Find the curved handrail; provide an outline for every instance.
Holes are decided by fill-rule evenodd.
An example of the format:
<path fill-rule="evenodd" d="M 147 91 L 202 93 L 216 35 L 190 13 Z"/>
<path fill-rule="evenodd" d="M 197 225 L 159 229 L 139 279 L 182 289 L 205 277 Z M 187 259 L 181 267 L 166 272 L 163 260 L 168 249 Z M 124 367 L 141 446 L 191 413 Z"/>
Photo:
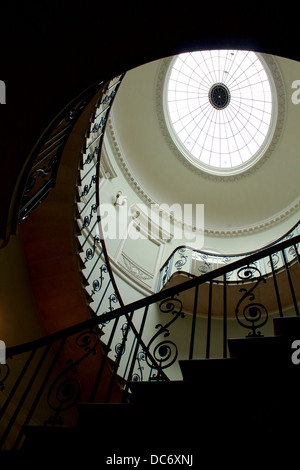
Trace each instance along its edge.
<path fill-rule="evenodd" d="M 217 256 L 222 257 L 238 257 L 242 256 L 244 257 L 251 254 L 260 252 L 261 251 L 278 243 L 288 237 L 290 233 L 292 233 L 295 229 L 297 227 L 300 225 L 300 221 L 299 220 L 296 224 L 283 235 L 276 240 L 258 249 L 239 253 L 229 254 L 212 253 L 207 251 L 194 248 L 191 247 L 187 245 L 181 245 L 175 248 L 169 256 L 165 262 L 163 266 L 167 263 L 178 250 L 182 248 L 186 248 L 192 251 L 205 255 L 217 257 Z"/>
<path fill-rule="evenodd" d="M 88 285 L 92 284 L 93 288 L 90 294 L 93 297 L 96 292 L 100 291 L 104 282 L 104 275 L 107 274 L 108 282 L 112 284 L 113 290 L 112 297 L 114 303 L 118 302 L 120 306 L 124 305 L 113 273 L 110 264 L 110 262 L 102 232 L 101 219 L 99 211 L 100 203 L 100 192 L 99 188 L 100 174 L 101 152 L 102 144 L 109 113 L 118 89 L 125 74 L 123 74 L 106 83 L 102 94 L 96 106 L 95 112 L 90 121 L 90 125 L 87 134 L 81 165 L 79 172 L 84 174 L 79 176 L 80 180 L 79 188 L 83 186 L 83 179 L 89 178 L 89 184 L 86 183 L 82 190 L 78 192 L 78 197 L 77 204 L 79 208 L 78 220 L 79 226 L 79 243 L 83 250 L 87 243 L 87 247 L 85 253 L 84 266 L 82 272 L 86 269 L 93 273 L 103 260 L 101 268 L 100 278 L 94 278 L 91 283 L 89 272 L 85 277 Z M 94 310 L 95 315 L 99 315 L 100 303 Z M 96 222 L 91 226 L 92 220 L 96 213 Z M 93 155 L 89 154 L 89 148 L 94 148 Z M 113 309 L 111 302 L 109 309 Z M 90 196 L 90 191 L 95 188 Z M 80 236 L 84 238 L 80 242 Z M 105 299 L 102 297 L 101 302 Z"/>
<path fill-rule="evenodd" d="M 110 260 L 107 250 L 102 231 L 102 227 L 101 218 L 99 210 L 97 212 L 98 225 L 104 257 L 109 273 L 111 279 L 113 284 L 114 290 L 117 296 L 121 307 L 123 307 L 124 303 L 121 296 L 111 267 Z M 101 154 L 101 150 L 100 152 L 96 169 L 96 178 L 98 183 L 100 180 L 100 172 Z M 100 205 L 100 191 L 99 184 L 97 184 L 96 189 L 96 203 L 98 209 Z M 102 147 L 102 144 L 105 130 L 108 116 L 106 116 L 105 124 L 103 130 L 100 142 L 100 147 Z M 120 78 L 115 90 L 115 95 L 125 75 L 124 73 Z M 111 105 L 112 107 L 113 99 Z"/>
<path fill-rule="evenodd" d="M 213 271 L 189 280 L 177 286 L 173 286 L 166 289 L 113 310 L 91 318 L 85 321 L 49 335 L 17 346 L 8 347 L 6 351 L 7 358 L 25 352 L 32 350 L 56 341 L 63 338 L 94 327 L 127 314 L 131 312 L 140 310 L 152 304 L 159 303 L 165 299 L 173 297 L 181 293 L 194 288 L 219 277 L 225 275 L 229 271 L 236 270 L 245 266 L 249 266 L 254 262 L 260 259 L 261 256 L 265 257 L 274 254 L 274 252 L 281 251 L 292 246 L 296 246 L 300 241 L 300 235 L 279 243 L 276 248 L 272 245 L 267 247 L 261 251 L 253 253 L 241 259 L 219 268 Z"/>
<path fill-rule="evenodd" d="M 145 307 L 150 303 L 156 303 L 161 301 L 168 297 L 172 297 L 186 291 L 220 277 L 226 275 L 227 272 L 236 270 L 245 266 L 248 266 L 261 258 L 259 257 L 266 257 L 292 246 L 296 246 L 300 241 L 300 235 L 280 243 L 276 246 L 270 246 L 259 252 L 255 252 L 239 260 L 233 262 L 197 277 L 190 279 L 179 285 L 170 287 L 145 298 L 134 302 L 132 304 L 126 305 L 118 311 L 103 314 L 102 319 L 106 321 L 114 318 L 114 314 L 124 312 L 129 312 L 133 310 L 138 310 Z"/>
<path fill-rule="evenodd" d="M 7 365 L 0 366 L 0 390 L 11 387 L 4 405 L 0 411 L 0 420 L 23 379 L 33 368 L 33 376 L 27 380 L 22 397 L 25 401 L 31 389 L 36 393 L 35 382 L 50 352 L 55 353 L 50 358 L 50 367 L 39 380 L 38 391 L 29 407 L 29 413 L 25 420 L 25 425 L 29 422 L 40 400 L 45 394 L 49 405 L 55 416 L 48 417 L 48 423 L 62 423 L 61 418 L 63 412 L 76 404 L 80 396 L 80 378 L 74 379 L 81 365 L 97 354 L 97 348 L 101 341 L 104 352 L 97 366 L 98 372 L 95 378 L 89 378 L 94 384 L 89 392 L 89 401 L 94 401 L 98 389 L 103 386 L 103 365 L 109 360 L 113 361 L 113 372 L 109 383 L 105 400 L 109 401 L 113 385 L 117 379 L 121 380 L 126 400 L 130 382 L 144 379 L 147 375 L 149 380 L 170 380 L 165 371 L 178 360 L 178 349 L 171 337 L 171 326 L 185 318 L 185 309 L 181 294 L 194 288 L 195 294 L 193 313 L 193 326 L 196 322 L 198 288 L 206 282 L 211 285 L 222 277 L 225 295 L 227 286 L 226 277 L 229 272 L 243 269 L 248 272 L 245 277 L 253 286 L 241 289 L 241 295 L 234 312 L 240 325 L 251 329 L 253 337 L 260 335 L 258 328 L 265 323 L 268 317 L 267 309 L 259 303 L 251 304 L 250 318 L 246 317 L 241 322 L 239 308 L 242 301 L 255 297 L 254 290 L 257 285 L 261 285 L 265 280 L 259 270 L 253 270 L 253 264 L 263 258 L 269 257 L 270 265 L 274 268 L 272 258 L 274 254 L 282 252 L 289 281 L 296 315 L 300 315 L 286 257 L 285 250 L 293 248 L 295 257 L 300 262 L 298 247 L 300 235 L 272 244 L 209 272 L 126 305 L 122 301 L 113 275 L 101 230 L 101 218 L 98 211 L 100 200 L 98 181 L 100 173 L 100 156 L 101 144 L 94 148 L 93 155 L 88 154 L 88 145 L 83 154 L 83 167 L 93 162 L 94 167 L 89 167 L 81 178 L 89 178 L 89 183 L 84 186 L 79 198 L 78 219 L 80 224 L 78 237 L 83 236 L 82 253 L 84 267 L 90 266 L 85 280 L 90 287 L 90 297 L 95 298 L 95 293 L 100 293 L 100 303 L 89 320 L 28 343 L 6 348 Z M 92 117 L 90 129 L 87 134 L 95 138 L 92 143 L 102 143 L 108 113 L 121 80 L 117 76 L 111 89 L 108 82 L 96 112 Z M 223 315 L 223 353 L 226 358 L 227 326 L 227 298 L 224 294 Z M 10 370 L 24 356 L 24 365 L 15 382 L 10 384 Z M 207 315 L 208 323 L 206 357 L 209 357 L 211 310 L 209 306 Z M 275 291 L 278 303 L 278 309 L 281 316 L 280 296 L 276 284 L 276 274 L 273 269 Z M 192 329 L 190 337 L 190 354 L 189 358 L 193 358 L 193 344 L 196 330 Z M 59 364 L 63 369 L 56 373 L 55 367 L 61 355 L 63 359 Z M 6 435 L 9 431 L 18 412 L 14 411 Z M 110 299 L 108 306 L 101 304 L 106 295 Z M 158 319 L 152 315 L 153 309 L 162 316 Z M 58 402 L 56 406 L 52 404 L 53 393 Z M 78 358 L 76 346 L 84 353 Z M 38 358 L 31 368 L 31 360 L 39 354 Z M 261 314 L 260 307 L 264 316 L 264 323 L 260 322 Z M 70 341 L 76 344 L 75 348 L 68 345 Z M 119 303 L 118 308 L 114 308 L 114 303 Z M 70 352 L 75 354 L 75 357 L 69 357 Z M 20 443 L 20 433 L 16 439 Z M 0 449 L 3 441 L 0 437 Z M 91 190 L 96 183 L 95 191 Z M 98 275 L 94 275 L 97 267 Z M 113 290 L 109 296 L 111 286 Z"/>
<path fill-rule="evenodd" d="M 54 186 L 59 162 L 64 146 L 70 134 L 80 115 L 89 101 L 99 90 L 104 82 L 97 81 L 79 94 L 58 113 L 40 135 L 25 161 L 16 182 L 6 217 L 5 226 L 5 232 L 0 242 L 0 249 L 5 247 L 8 243 L 11 235 L 16 233 L 18 224 L 28 216 L 31 211 L 40 204 Z M 35 185 L 38 179 L 44 180 L 42 185 Z"/>
<path fill-rule="evenodd" d="M 63 424 L 64 412 L 75 406 L 80 398 L 80 381 L 78 377 L 78 370 L 97 353 L 101 332 L 101 325 L 113 320 L 115 324 L 124 317 L 129 328 L 124 329 L 123 341 L 118 343 L 116 350 L 119 365 L 122 360 L 125 364 L 123 371 L 124 400 L 126 399 L 131 381 L 144 380 L 147 367 L 149 374 L 148 380 L 169 380 L 164 371 L 178 359 L 177 345 L 171 339 L 171 326 L 175 322 L 182 322 L 185 317 L 181 294 L 190 289 L 195 289 L 196 295 L 200 286 L 207 282 L 211 283 L 220 276 L 226 277 L 226 272 L 250 266 L 262 256 L 271 258 L 274 253 L 295 247 L 299 263 L 300 258 L 297 246 L 300 241 L 300 235 L 265 249 L 259 253 L 255 253 L 213 271 L 129 304 L 94 317 L 88 320 L 45 337 L 22 345 L 7 348 L 7 365 L 0 365 L 0 391 L 7 389 L 6 397 L 0 411 L 0 420 L 4 417 L 5 410 L 9 409 L 18 390 L 20 390 L 22 404 L 32 392 L 28 414 L 25 414 L 24 425 L 29 424 L 44 396 L 52 415 L 45 418 L 48 424 Z M 247 291 L 243 289 L 235 311 L 237 320 L 240 325 L 252 330 L 251 336 L 260 336 L 258 328 L 266 323 L 268 316 L 267 309 L 259 303 L 250 303 L 250 316 L 239 319 L 239 308 L 242 300 L 255 298 L 254 287 Z M 147 319 L 151 320 L 150 309 L 157 306 L 166 320 L 161 319 L 157 325 L 150 324 L 155 331 L 146 345 L 143 336 Z M 223 358 L 227 357 L 227 310 L 226 295 L 224 295 L 223 314 Z M 0 442 L 0 449 L 9 434 L 20 410 L 20 404 L 13 412 Z M 211 330 L 211 313 L 209 307 L 208 316 L 206 358 L 210 358 Z M 107 384 L 100 382 L 101 371 L 108 356 L 104 356 L 99 366 L 99 372 L 95 382 L 96 387 L 106 388 Z M 194 343 L 196 331 L 192 325 L 192 330 L 188 337 L 190 342 L 190 352 L 189 359 L 193 358 Z M 62 354 L 64 358 L 65 369 L 57 373 L 54 368 Z M 117 367 L 108 387 L 108 394 L 117 378 Z M 17 429 L 16 447 L 21 442 L 23 430 Z M 18 376 L 10 372 L 13 367 L 18 366 L 23 363 Z M 73 357 L 69 356 L 71 350 L 75 355 L 74 348 L 69 349 L 72 342 L 78 347 L 78 353 Z M 128 355 L 124 354 L 126 341 L 131 341 Z M 263 277 L 253 279 L 258 286 L 263 281 Z M 56 346 L 54 357 L 49 355 L 55 342 Z M 194 308 L 193 326 L 196 322 L 196 308 Z M 295 301 L 296 316 L 300 314 Z M 286 266 L 288 277 L 290 277 L 288 265 Z M 264 318 L 261 322 L 261 310 L 264 314 Z M 149 338 L 149 324 L 146 337 Z M 223 288 L 226 293 L 226 281 Z M 35 381 L 39 377 L 38 387 Z M 137 323 L 133 320 L 136 314 Z M 254 313 L 259 309 L 259 315 Z M 132 337 L 127 336 L 131 331 Z M 217 342 L 220 342 L 217 334 Z M 156 359 L 159 354 L 160 360 Z"/>
<path fill-rule="evenodd" d="M 66 142 L 75 124 L 91 98 L 99 91 L 105 82 L 96 82 L 78 95 L 61 110 L 53 119 L 39 138 L 32 150 L 22 170 L 17 186 L 18 197 L 16 195 L 16 203 L 18 206 L 18 223 L 27 218 L 30 212 L 47 196 L 49 192 L 55 185 L 57 172 L 61 156 Z M 38 178 L 44 179 L 41 188 L 37 184 Z M 46 178 L 49 173 L 51 178 Z"/>
<path fill-rule="evenodd" d="M 85 265 L 92 260 L 92 266 L 89 267 L 90 272 L 94 272 L 96 267 L 100 268 L 100 284 L 99 278 L 95 277 L 90 283 L 93 287 L 92 292 L 93 296 L 97 290 L 100 294 L 100 301 L 93 310 L 93 315 L 104 317 L 100 312 L 100 306 L 106 299 L 112 296 L 116 304 L 116 298 L 120 309 L 124 308 L 124 303 L 121 296 L 111 267 L 110 260 L 107 251 L 102 229 L 102 224 L 100 212 L 100 190 L 99 186 L 100 176 L 101 152 L 104 135 L 109 113 L 118 89 L 125 74 L 110 80 L 106 85 L 106 89 L 97 106 L 95 114 L 91 120 L 86 143 L 86 154 L 89 146 L 88 141 L 95 130 L 96 136 L 91 139 L 93 148 L 96 148 L 95 157 L 95 175 L 90 176 L 90 170 L 85 174 L 89 174 L 90 184 L 85 186 L 86 190 L 80 193 L 87 197 L 93 182 L 96 186 L 94 195 L 88 199 L 87 203 L 81 210 L 81 220 L 83 219 L 80 230 L 82 234 L 89 227 L 92 217 L 93 212 L 97 211 L 97 221 L 84 237 L 82 245 L 89 244 L 89 248 L 86 250 Z M 124 316 L 128 325 L 137 339 L 139 335 L 127 311 L 124 311 Z M 147 355 L 155 368 L 160 371 L 160 376 L 167 380 L 166 376 L 149 351 Z M 108 282 L 112 284 L 113 292 L 109 297 L 104 287 L 104 274 L 107 274 Z M 111 335 L 107 334 L 102 340 L 110 349 L 112 346 L 114 331 L 113 325 Z M 85 163 L 90 164 L 92 160 L 90 153 L 87 158 L 84 154 L 83 159 L 82 167 L 84 167 Z M 121 351 L 117 356 L 114 371 L 115 375 L 119 365 Z M 107 320 L 104 320 L 101 325 L 101 329 L 105 330 L 107 327 Z M 116 309 L 110 301 L 108 310 L 112 312 Z M 145 351 L 147 349 L 141 338 L 140 337 L 139 342 Z M 90 214 L 88 217 L 84 217 L 84 212 Z M 90 256 L 90 261 L 87 253 L 90 248 Z M 100 265 L 103 259 L 105 264 Z M 114 320 L 118 321 L 117 315 Z M 96 254 L 96 261 L 93 260 Z M 96 122 L 101 117 L 100 122 Z M 96 248 L 98 244 L 98 253 Z"/>
<path fill-rule="evenodd" d="M 232 254 L 218 253 L 214 253 L 199 249 L 192 248 L 187 245 L 181 245 L 175 248 L 164 263 L 160 270 L 158 290 L 162 288 L 171 277 L 171 269 L 173 274 L 182 270 L 183 263 L 179 260 L 177 261 L 178 269 L 172 271 L 173 265 L 173 261 L 176 255 L 185 252 L 189 253 L 191 259 L 201 259 L 196 257 L 199 255 L 208 268 L 210 262 L 220 264 L 218 263 L 228 264 L 230 261 L 248 256 L 255 253 L 260 253 L 267 248 L 271 247 L 293 236 L 293 232 L 296 230 L 298 235 L 300 232 L 300 220 L 296 224 L 283 235 L 276 240 L 256 250 L 252 250 L 245 252 Z M 207 269 L 200 271 L 202 276 Z M 185 273 L 192 274 L 190 269 L 189 270 Z M 163 271 L 165 271 L 165 274 L 163 278 Z"/>

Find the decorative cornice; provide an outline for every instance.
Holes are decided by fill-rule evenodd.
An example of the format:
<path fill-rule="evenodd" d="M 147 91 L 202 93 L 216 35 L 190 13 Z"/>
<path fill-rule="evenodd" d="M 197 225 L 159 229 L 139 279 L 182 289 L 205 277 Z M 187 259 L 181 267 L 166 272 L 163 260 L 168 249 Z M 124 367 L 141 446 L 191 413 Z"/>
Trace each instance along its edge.
<path fill-rule="evenodd" d="M 168 146 L 174 155 L 187 169 L 201 177 L 217 182 L 225 183 L 239 180 L 252 174 L 260 168 L 271 156 L 277 145 L 285 125 L 286 111 L 286 97 L 283 79 L 275 58 L 267 54 L 259 54 L 269 69 L 273 79 L 276 91 L 277 99 L 277 118 L 274 133 L 271 141 L 263 155 L 257 162 L 246 170 L 232 175 L 220 175 L 209 173 L 194 165 L 182 154 L 170 135 L 166 121 L 164 109 L 163 105 L 164 101 L 164 90 L 169 68 L 175 57 L 169 57 L 162 59 L 158 74 L 156 84 L 156 110 L 159 126 L 166 142 Z"/>
<path fill-rule="evenodd" d="M 103 147 L 106 148 L 106 140 L 107 140 L 111 150 L 122 172 L 126 179 L 134 190 L 138 195 L 140 199 L 148 205 L 155 204 L 152 198 L 145 192 L 130 168 L 129 167 L 127 162 L 121 149 L 121 146 L 116 135 L 115 128 L 112 117 L 112 112 L 109 117 L 107 122 L 105 134 L 105 138 L 103 143 Z"/>
<path fill-rule="evenodd" d="M 102 177 L 108 179 L 112 179 L 118 176 L 114 169 L 110 159 L 109 158 L 106 150 L 104 146 L 102 153 L 101 152 L 100 169 L 100 177 Z"/>
<path fill-rule="evenodd" d="M 209 236 L 218 237 L 223 237 L 230 238 L 228 237 L 246 236 L 265 231 L 272 228 L 277 225 L 283 222 L 290 217 L 295 213 L 300 210 L 300 198 L 297 198 L 293 203 L 288 206 L 283 210 L 277 213 L 270 218 L 261 221 L 254 225 L 241 227 L 236 228 L 231 230 L 217 229 L 205 229 L 204 233 Z"/>
<path fill-rule="evenodd" d="M 150 207 L 155 207 L 159 211 L 160 204 L 149 196 L 144 190 L 133 173 L 131 169 L 130 169 L 122 151 L 120 144 L 116 135 L 115 128 L 111 114 L 107 122 L 106 131 L 106 135 L 107 141 L 114 156 L 124 176 L 133 189 L 139 197 L 146 205 Z M 175 218 L 171 215 L 163 211 L 166 218 L 171 221 L 175 225 L 180 226 L 187 230 L 194 232 L 200 230 L 201 232 L 201 229 L 185 223 L 181 220 Z M 106 140 L 105 138 L 103 146 L 106 147 Z"/>
<path fill-rule="evenodd" d="M 126 268 L 128 272 L 136 278 L 142 281 L 153 279 L 153 275 L 149 273 L 143 268 L 136 263 L 123 252 L 122 251 L 122 256 L 125 268 Z"/>
<path fill-rule="evenodd" d="M 117 275 L 134 289 L 138 291 L 144 296 L 150 295 L 154 293 L 154 289 L 150 286 L 148 285 L 140 279 L 139 279 L 128 271 L 127 268 L 118 262 L 115 261 L 113 257 L 109 255 L 112 268 L 115 274 Z"/>

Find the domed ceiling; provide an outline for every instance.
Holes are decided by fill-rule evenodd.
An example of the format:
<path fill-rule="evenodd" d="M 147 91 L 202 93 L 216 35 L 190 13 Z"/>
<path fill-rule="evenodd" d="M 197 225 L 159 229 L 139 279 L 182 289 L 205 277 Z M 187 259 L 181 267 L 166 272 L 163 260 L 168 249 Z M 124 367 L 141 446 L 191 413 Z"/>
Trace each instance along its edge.
<path fill-rule="evenodd" d="M 278 119 L 272 142 L 258 163 L 244 172 L 223 177 L 205 172 L 190 163 L 182 154 L 170 135 L 166 124 L 163 106 L 163 90 L 165 78 L 171 59 L 167 58 L 149 63 L 127 72 L 114 103 L 107 132 L 112 134 L 120 163 L 135 188 L 145 195 L 154 203 L 171 205 L 175 203 L 188 204 L 204 204 L 205 220 L 205 230 L 209 233 L 262 230 L 267 226 L 272 226 L 298 213 L 300 205 L 299 190 L 300 148 L 300 107 L 292 103 L 292 84 L 300 75 L 300 63 L 288 59 L 265 55 L 261 55 L 272 71 L 278 94 Z"/>

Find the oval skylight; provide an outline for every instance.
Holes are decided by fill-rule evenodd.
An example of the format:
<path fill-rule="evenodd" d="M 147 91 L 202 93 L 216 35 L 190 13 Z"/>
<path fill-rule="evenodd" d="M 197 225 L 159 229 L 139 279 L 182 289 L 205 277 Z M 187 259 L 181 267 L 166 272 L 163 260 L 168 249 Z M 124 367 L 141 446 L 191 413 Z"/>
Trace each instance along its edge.
<path fill-rule="evenodd" d="M 187 53 L 177 56 L 171 63 L 165 87 L 165 107 L 169 130 L 180 151 L 195 165 L 206 171 L 216 174 L 233 174 L 243 171 L 253 165 L 261 156 L 269 144 L 274 131 L 277 112 L 275 88 L 271 76 L 261 58 L 256 53 L 249 51 L 225 50 L 212 50 Z"/>

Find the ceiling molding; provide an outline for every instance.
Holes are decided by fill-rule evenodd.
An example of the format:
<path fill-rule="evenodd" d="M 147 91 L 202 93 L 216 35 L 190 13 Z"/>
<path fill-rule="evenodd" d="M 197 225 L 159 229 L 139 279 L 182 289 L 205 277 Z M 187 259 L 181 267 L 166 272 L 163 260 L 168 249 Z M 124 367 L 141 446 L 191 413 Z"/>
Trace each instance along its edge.
<path fill-rule="evenodd" d="M 212 229 L 208 227 L 204 229 L 204 235 L 212 237 L 234 237 L 247 236 L 267 230 L 283 222 L 283 221 L 291 216 L 300 209 L 300 196 L 288 206 L 275 214 L 270 218 L 249 226 L 237 227 L 233 229 Z M 106 134 L 109 140 L 110 146 L 124 176 L 140 198 L 148 205 L 157 205 L 157 202 L 152 199 L 143 189 L 137 180 L 129 167 L 123 154 L 122 154 L 120 145 L 118 141 L 114 127 L 112 118 L 110 116 L 106 129 Z"/>
<path fill-rule="evenodd" d="M 156 85 L 156 110 L 159 126 L 166 142 L 169 148 L 179 161 L 192 172 L 203 178 L 218 182 L 226 183 L 239 180 L 253 174 L 256 171 L 268 160 L 277 146 L 283 130 L 285 126 L 286 112 L 286 96 L 284 84 L 281 72 L 275 58 L 267 54 L 258 54 L 267 65 L 271 73 L 275 86 L 277 97 L 277 121 L 272 139 L 267 149 L 262 157 L 253 165 L 245 171 L 231 175 L 218 175 L 207 172 L 197 167 L 192 163 L 182 154 L 170 135 L 166 121 L 163 104 L 164 102 L 164 87 L 167 74 L 171 63 L 175 57 L 170 57 L 162 59 L 157 78 Z"/>
<path fill-rule="evenodd" d="M 266 54 L 260 54 L 270 69 L 272 73 L 277 93 L 277 101 L 278 115 L 275 134 L 266 154 L 257 164 L 244 173 L 235 175 L 220 177 L 211 175 L 211 178 L 217 180 L 220 184 L 238 179 L 245 178 L 252 173 L 257 171 L 269 158 L 281 139 L 282 133 L 286 125 L 287 114 L 286 110 L 287 106 L 287 100 L 283 77 L 278 61 L 273 56 Z M 282 223 L 287 219 L 296 214 L 300 211 L 300 197 L 297 197 L 288 205 L 279 211 L 274 212 L 269 218 L 264 219 L 260 219 L 248 225 L 239 225 L 228 227 L 220 227 L 216 226 L 210 227 L 205 224 L 204 231 L 204 236 L 223 238 L 247 236 L 268 230 Z M 159 206 L 159 202 L 154 200 L 145 190 L 143 186 L 134 173 L 134 168 L 131 168 L 119 139 L 115 122 L 115 118 L 117 123 L 117 117 L 112 111 L 108 119 L 104 141 L 104 146 L 107 146 L 107 154 L 112 156 L 115 160 L 122 174 L 143 203 L 144 202 L 147 206 Z M 161 96 L 163 80 L 172 57 L 161 60 L 156 73 L 154 90 L 155 108 L 156 115 L 160 121 L 159 129 L 170 142 L 170 149 L 173 153 L 178 155 L 179 151 L 169 136 L 168 130 L 164 121 Z M 182 155 L 183 164 L 191 169 L 191 165 Z M 199 177 L 209 178 L 209 175 L 199 170 Z M 183 224 L 182 220 L 173 220 L 174 224 Z M 192 171 L 198 172 L 197 168 L 193 166 Z M 188 227 L 195 231 L 197 227 Z"/>
<path fill-rule="evenodd" d="M 152 287 L 148 285 L 144 282 L 135 274 L 131 272 L 124 266 L 118 262 L 115 261 L 113 257 L 109 255 L 111 265 L 114 273 L 133 288 L 136 291 L 140 292 L 144 297 L 152 294 L 156 291 Z"/>
<path fill-rule="evenodd" d="M 126 254 L 122 251 L 121 255 L 123 259 L 124 265 L 124 266 L 130 274 L 136 278 L 141 281 L 149 280 L 153 280 L 153 275 L 140 266 L 134 261 Z M 121 264 L 120 261 L 119 264 Z"/>
<path fill-rule="evenodd" d="M 146 193 L 129 167 L 127 162 L 121 150 L 121 146 L 116 135 L 115 128 L 111 115 L 107 123 L 104 142 L 103 145 L 104 150 L 108 156 L 107 144 L 109 144 L 111 150 L 123 174 L 127 181 L 133 189 L 137 194 L 140 199 L 149 207 L 154 208 L 158 213 L 160 210 L 160 204 L 154 200 Z M 173 224 L 177 226 L 181 226 L 182 228 L 192 232 L 203 232 L 202 228 L 198 228 L 194 226 L 187 224 L 183 221 L 175 218 L 170 214 L 163 210 L 161 211 L 168 220 L 172 221 Z"/>
<path fill-rule="evenodd" d="M 217 237 L 236 237 L 247 236 L 267 230 L 281 223 L 295 213 L 300 210 L 300 196 L 288 206 L 275 214 L 270 218 L 249 226 L 237 227 L 233 229 L 214 229 L 207 227 L 204 230 L 204 236 Z M 155 201 L 146 193 L 137 180 L 129 167 L 127 162 L 121 150 L 121 147 L 116 134 L 112 118 L 110 117 L 107 124 L 106 133 L 111 150 L 124 176 L 141 200 L 145 202 L 148 206 L 157 205 L 157 202 Z"/>
<path fill-rule="evenodd" d="M 113 179 L 117 177 L 117 174 L 107 154 L 105 147 L 104 147 L 101 155 L 100 166 L 100 177 L 103 178 L 109 179 Z"/>

